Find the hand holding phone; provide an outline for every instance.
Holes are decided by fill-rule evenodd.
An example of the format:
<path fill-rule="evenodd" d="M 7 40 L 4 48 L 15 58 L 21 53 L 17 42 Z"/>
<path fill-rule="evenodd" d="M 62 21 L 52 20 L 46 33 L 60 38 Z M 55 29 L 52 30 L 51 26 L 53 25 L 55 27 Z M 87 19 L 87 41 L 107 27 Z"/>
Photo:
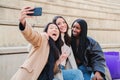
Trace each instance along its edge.
<path fill-rule="evenodd" d="M 42 7 L 36 7 L 32 10 L 31 11 L 35 12 L 32 14 L 28 14 L 26 15 L 33 16 L 41 16 L 42 14 Z"/>

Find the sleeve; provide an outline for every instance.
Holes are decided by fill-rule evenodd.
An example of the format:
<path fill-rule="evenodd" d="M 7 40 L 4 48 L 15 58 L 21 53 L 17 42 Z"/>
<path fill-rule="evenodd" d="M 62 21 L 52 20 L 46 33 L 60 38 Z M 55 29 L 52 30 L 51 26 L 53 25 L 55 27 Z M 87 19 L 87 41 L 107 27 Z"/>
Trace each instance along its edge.
<path fill-rule="evenodd" d="M 20 22 L 19 24 L 19 28 L 22 32 L 25 28 Z"/>
<path fill-rule="evenodd" d="M 20 22 L 19 27 L 19 28 L 21 31 L 26 40 L 30 43 L 35 47 L 40 46 L 41 42 L 42 42 L 42 38 L 41 34 L 34 30 L 32 29 L 34 28 L 30 27 L 32 26 L 26 23 L 26 24 L 25 28 Z"/>
<path fill-rule="evenodd" d="M 91 61 L 94 72 L 99 71 L 100 73 L 106 75 L 104 74 L 105 72 L 106 63 L 105 59 L 104 54 L 98 42 L 95 42 L 92 47 L 91 54 L 92 54 Z"/>

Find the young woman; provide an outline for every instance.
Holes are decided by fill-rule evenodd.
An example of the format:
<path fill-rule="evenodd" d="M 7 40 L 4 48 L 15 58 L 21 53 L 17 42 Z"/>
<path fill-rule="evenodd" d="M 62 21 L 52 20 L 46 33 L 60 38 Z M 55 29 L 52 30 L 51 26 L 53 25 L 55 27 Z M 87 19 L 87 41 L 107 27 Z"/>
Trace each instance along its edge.
<path fill-rule="evenodd" d="M 84 78 L 84 80 L 112 80 L 108 69 L 106 65 L 106 63 L 103 52 L 98 42 L 97 42 L 93 39 L 89 37 L 87 37 L 87 24 L 85 20 L 81 19 L 77 19 L 73 22 L 72 26 L 71 37 L 71 44 L 72 48 L 75 58 L 78 68 L 82 71 Z"/>
<path fill-rule="evenodd" d="M 71 46 L 70 42 L 71 44 L 71 39 L 68 33 L 69 26 L 68 25 L 65 19 L 61 16 L 55 16 L 53 19 L 53 23 L 54 23 L 59 27 L 61 34 L 61 38 L 64 44 L 63 43 L 62 50 L 62 55 L 66 56 L 64 58 L 66 59 L 61 63 L 61 67 L 62 65 L 64 69 L 66 65 L 66 63 L 67 57 L 69 59 L 71 67 L 75 69 L 77 69 L 76 63 L 74 59 L 73 53 L 71 53 L 70 44 Z"/>
<path fill-rule="evenodd" d="M 48 23 L 43 33 L 38 33 L 38 32 L 33 30 L 31 26 L 32 25 L 30 25 L 26 22 L 26 18 L 30 18 L 32 17 L 27 15 L 27 14 L 31 14 L 34 12 L 30 11 L 30 10 L 34 9 L 30 7 L 26 7 L 21 10 L 20 17 L 19 21 L 20 21 L 19 27 L 23 35 L 28 42 L 32 44 L 32 48 L 27 58 L 23 64 L 18 70 L 12 78 L 11 80 L 53 80 L 54 78 L 54 74 L 57 69 L 56 70 L 54 69 L 58 66 L 57 63 L 58 62 L 62 44 L 60 31 L 56 24 L 52 23 Z"/>
<path fill-rule="evenodd" d="M 60 29 L 61 34 L 61 38 L 64 44 L 63 45 L 61 49 L 62 53 L 61 56 L 63 60 L 61 61 L 60 65 L 62 69 L 62 72 L 64 80 L 83 80 L 83 77 L 80 70 L 78 70 L 76 64 L 72 51 L 70 47 L 70 36 L 68 35 L 68 31 L 69 27 L 65 19 L 61 16 L 56 16 L 53 18 L 53 21 Z M 70 67 L 68 70 L 68 67 L 66 71 L 66 66 L 67 68 L 66 64 L 67 66 L 66 62 L 68 62 L 69 60 L 70 65 L 68 66 L 71 66 L 71 70 Z"/>

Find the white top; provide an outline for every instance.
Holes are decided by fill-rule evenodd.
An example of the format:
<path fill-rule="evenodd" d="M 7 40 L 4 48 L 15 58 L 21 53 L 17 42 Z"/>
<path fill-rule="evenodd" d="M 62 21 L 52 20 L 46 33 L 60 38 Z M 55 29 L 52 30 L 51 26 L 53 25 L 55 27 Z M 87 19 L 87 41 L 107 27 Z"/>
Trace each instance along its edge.
<path fill-rule="evenodd" d="M 69 56 L 70 54 L 70 47 L 65 44 L 64 38 L 64 34 L 61 34 L 61 39 L 62 39 L 64 44 L 63 45 L 61 48 L 62 52 L 62 54 L 67 53 Z M 66 61 L 65 59 L 62 63 L 61 61 L 61 65 L 65 66 L 66 62 Z"/>

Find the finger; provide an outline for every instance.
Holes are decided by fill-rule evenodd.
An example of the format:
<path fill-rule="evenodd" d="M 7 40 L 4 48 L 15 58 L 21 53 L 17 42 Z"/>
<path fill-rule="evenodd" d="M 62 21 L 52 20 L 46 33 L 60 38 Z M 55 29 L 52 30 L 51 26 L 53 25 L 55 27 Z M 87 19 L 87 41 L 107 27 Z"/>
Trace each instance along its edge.
<path fill-rule="evenodd" d="M 21 9 L 24 10 L 35 8 L 34 7 L 26 6 Z"/>
<path fill-rule="evenodd" d="M 68 54 L 64 53 L 63 54 L 62 52 L 61 57 L 64 58 L 68 57 Z"/>
<path fill-rule="evenodd" d="M 69 55 L 70 54 L 64 53 L 64 57 L 65 55 L 66 59 Z"/>
<path fill-rule="evenodd" d="M 22 12 L 21 13 L 21 18 L 28 18 L 33 17 L 28 15 L 29 14 L 33 14 L 35 12 L 31 11 L 24 11 Z"/>
<path fill-rule="evenodd" d="M 97 77 L 97 80 L 103 80 L 103 78 L 101 77 Z"/>
<path fill-rule="evenodd" d="M 34 7 L 31 7 L 25 10 L 30 11 L 34 10 Z"/>
<path fill-rule="evenodd" d="M 19 19 L 20 22 L 25 21 L 25 18 L 32 18 L 32 16 L 22 15 Z"/>
<path fill-rule="evenodd" d="M 29 12 L 25 12 L 27 13 L 25 14 L 31 16 L 28 14 L 33 14 L 35 12 L 31 11 L 27 11 Z"/>
<path fill-rule="evenodd" d="M 24 9 L 23 7 L 21 11 L 22 13 L 32 11 L 34 8 L 35 7 L 25 7 Z"/>
<path fill-rule="evenodd" d="M 97 80 L 96 76 L 94 76 L 93 75 L 92 80 Z"/>
<path fill-rule="evenodd" d="M 23 9 L 23 11 L 22 9 L 20 13 L 21 15 L 22 16 L 23 16 L 27 14 L 27 11 Z"/>
<path fill-rule="evenodd" d="M 28 14 L 33 14 L 35 12 L 33 11 L 28 10 L 24 10 L 20 13 L 27 15 Z"/>

